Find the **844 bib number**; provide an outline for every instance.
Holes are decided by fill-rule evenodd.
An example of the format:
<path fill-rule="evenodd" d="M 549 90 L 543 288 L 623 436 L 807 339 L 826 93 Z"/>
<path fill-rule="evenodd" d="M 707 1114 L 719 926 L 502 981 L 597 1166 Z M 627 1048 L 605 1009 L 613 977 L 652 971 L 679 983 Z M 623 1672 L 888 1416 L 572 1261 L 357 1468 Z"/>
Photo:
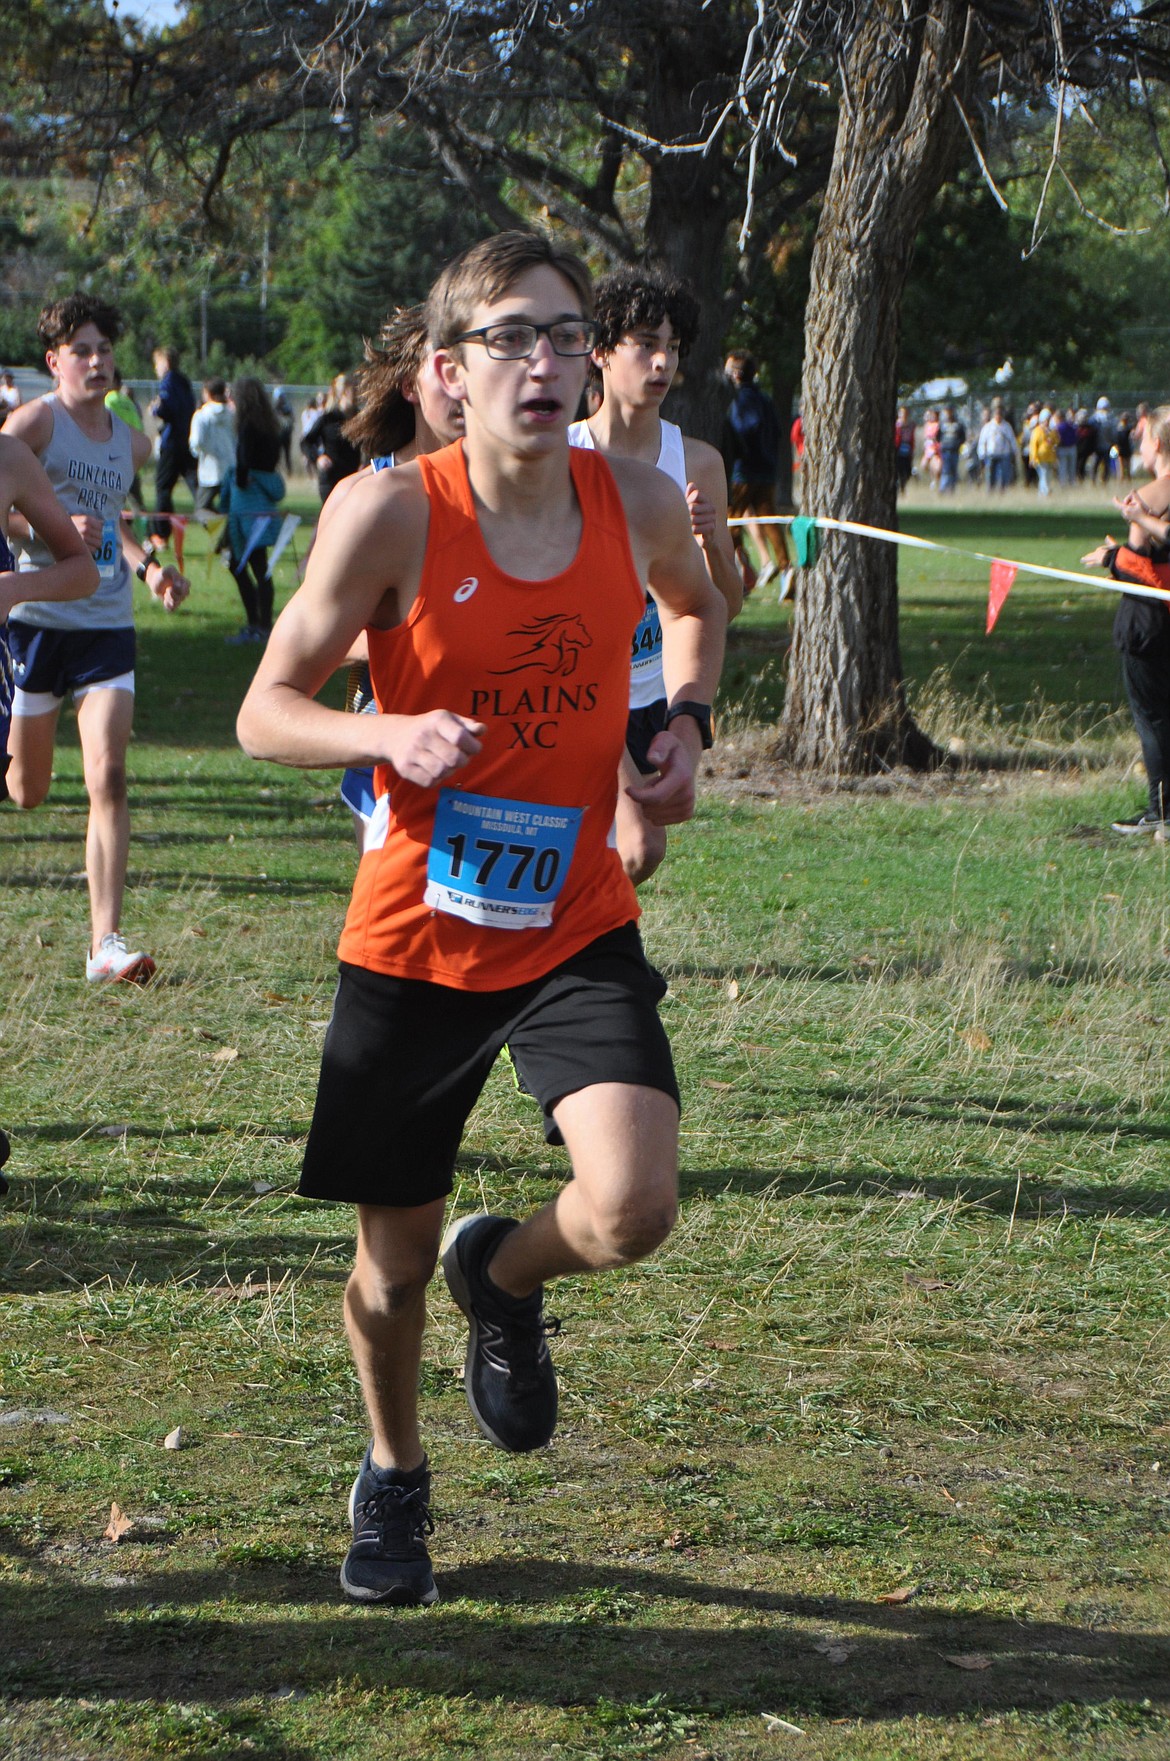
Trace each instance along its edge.
<path fill-rule="evenodd" d="M 584 810 L 444 790 L 440 791 L 428 859 L 425 904 L 485 927 L 520 929 L 549 927 L 571 860 Z"/>

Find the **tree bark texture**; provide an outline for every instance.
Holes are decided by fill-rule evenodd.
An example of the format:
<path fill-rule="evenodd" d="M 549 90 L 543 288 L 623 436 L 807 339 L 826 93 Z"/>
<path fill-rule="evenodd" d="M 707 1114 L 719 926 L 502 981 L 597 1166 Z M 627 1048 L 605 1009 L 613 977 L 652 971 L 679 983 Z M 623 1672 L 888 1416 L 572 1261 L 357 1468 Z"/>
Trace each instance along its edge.
<path fill-rule="evenodd" d="M 952 163 L 963 125 L 955 100 L 964 101 L 974 74 L 980 34 L 962 0 L 873 0 L 839 57 L 841 101 L 833 164 L 814 247 L 806 322 L 802 403 L 806 445 L 802 494 L 803 512 L 890 528 L 897 524 L 893 431 L 896 403 L 900 306 L 917 230 Z M 929 764 L 934 749 L 911 721 L 906 705 L 898 641 L 897 547 L 877 540 L 821 532 L 819 561 L 799 577 L 792 652 L 778 749 L 795 767 L 855 775 L 894 763 Z"/>

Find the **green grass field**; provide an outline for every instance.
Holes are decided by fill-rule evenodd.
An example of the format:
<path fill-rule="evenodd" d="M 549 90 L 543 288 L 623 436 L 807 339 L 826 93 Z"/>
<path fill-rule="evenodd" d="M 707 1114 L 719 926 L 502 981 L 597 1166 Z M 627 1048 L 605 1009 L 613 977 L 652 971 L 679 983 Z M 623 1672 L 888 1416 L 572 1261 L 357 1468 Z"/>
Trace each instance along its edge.
<path fill-rule="evenodd" d="M 1109 642 L 1110 596 L 1020 578 L 991 638 L 985 638 L 986 565 L 903 553 L 903 651 L 915 705 L 935 735 L 987 760 L 955 776 L 819 789 L 770 770 L 766 724 L 779 700 L 789 612 L 754 601 L 732 633 L 719 760 L 644 901 L 647 946 L 672 986 L 664 1008 L 685 1089 L 681 1222 L 665 1249 L 643 1267 L 555 1288 L 564 1422 L 547 1452 L 510 1459 L 480 1438 L 461 1394 L 462 1318 L 436 1286 L 422 1385 L 435 1484 L 437 1608 L 397 1615 L 344 1605 L 337 1586 L 349 1485 L 366 1438 L 339 1317 L 352 1242 L 350 1214 L 293 1197 L 355 851 L 334 778 L 251 764 L 235 747 L 232 722 L 257 651 L 223 646 L 241 618 L 229 576 L 191 539 L 193 599 L 176 618 L 142 606 L 128 934 L 160 961 L 155 985 L 97 991 L 85 987 L 84 795 L 72 722 L 66 724 L 51 802 L 31 816 L 0 811 L 0 1118 L 13 1137 L 12 1190 L 0 1216 L 0 1752 L 23 1761 L 140 1761 L 159 1756 L 359 1761 L 381 1756 L 949 1761 L 1170 1755 L 1170 1290 L 1167 1075 L 1170 846 L 1111 836 L 1108 820 L 1141 803 L 1143 784 Z M 470 1123 L 455 1203 L 523 1213 L 553 1193 L 566 1167 L 500 1072 Z M 936 507 L 922 499 L 901 510 L 906 529 L 985 551 L 1072 565 L 1107 524 L 1094 504 Z M 103 1536 L 115 1502 L 131 1525 L 117 1544 Z"/>

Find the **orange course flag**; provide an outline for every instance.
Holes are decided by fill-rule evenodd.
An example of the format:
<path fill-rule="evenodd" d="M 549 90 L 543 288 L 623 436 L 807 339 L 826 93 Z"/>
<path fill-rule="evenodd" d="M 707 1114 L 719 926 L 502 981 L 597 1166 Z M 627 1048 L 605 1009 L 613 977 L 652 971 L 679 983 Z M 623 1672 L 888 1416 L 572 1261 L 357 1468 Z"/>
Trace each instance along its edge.
<path fill-rule="evenodd" d="M 991 565 L 986 630 L 987 635 L 991 633 L 1016 577 L 1017 569 L 1016 564 L 996 559 Z"/>

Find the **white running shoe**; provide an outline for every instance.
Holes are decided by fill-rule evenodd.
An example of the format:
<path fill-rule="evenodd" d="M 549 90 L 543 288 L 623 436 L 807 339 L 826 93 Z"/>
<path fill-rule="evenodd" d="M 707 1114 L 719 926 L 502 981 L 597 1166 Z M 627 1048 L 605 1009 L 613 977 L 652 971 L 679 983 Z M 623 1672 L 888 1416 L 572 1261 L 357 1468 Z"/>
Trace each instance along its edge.
<path fill-rule="evenodd" d="M 155 962 L 150 956 L 140 951 L 128 951 L 124 938 L 118 933 L 112 932 L 104 935 L 96 953 L 87 954 L 86 975 L 88 982 L 111 981 L 148 982 L 155 972 Z"/>

